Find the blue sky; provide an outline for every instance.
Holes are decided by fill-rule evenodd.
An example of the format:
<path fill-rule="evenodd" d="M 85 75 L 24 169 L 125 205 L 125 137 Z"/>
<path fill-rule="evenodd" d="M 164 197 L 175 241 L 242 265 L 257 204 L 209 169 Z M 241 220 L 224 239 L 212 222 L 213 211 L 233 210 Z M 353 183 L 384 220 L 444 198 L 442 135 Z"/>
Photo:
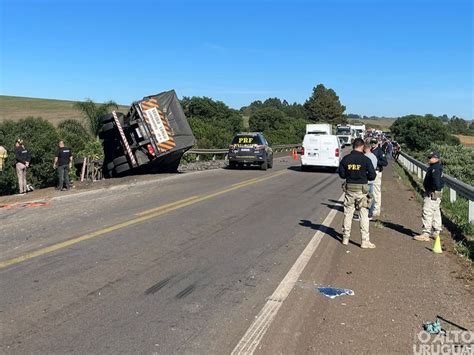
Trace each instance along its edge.
<path fill-rule="evenodd" d="M 473 6 L 471 0 L 415 0 L 227 1 L 219 1 L 33 0 L 0 0 L 2 17 L 0 22 L 1 54 L 0 94 L 7 95 L 78 100 L 89 97 L 97 101 L 113 100 L 125 104 L 150 94 L 174 88 L 180 96 L 207 96 L 220 100 L 235 108 L 270 97 L 284 98 L 291 102 L 303 102 L 309 97 L 314 86 L 321 83 L 334 89 L 349 112 L 370 115 L 396 116 L 412 113 L 445 114 L 473 118 Z"/>

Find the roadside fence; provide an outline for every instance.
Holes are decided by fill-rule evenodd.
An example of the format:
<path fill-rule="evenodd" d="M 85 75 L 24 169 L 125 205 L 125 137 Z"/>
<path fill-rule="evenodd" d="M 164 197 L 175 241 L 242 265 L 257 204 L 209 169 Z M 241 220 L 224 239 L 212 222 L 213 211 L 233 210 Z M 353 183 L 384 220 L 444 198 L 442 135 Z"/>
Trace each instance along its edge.
<path fill-rule="evenodd" d="M 474 187 L 448 175 L 443 174 L 445 185 L 449 188 L 449 192 L 450 202 L 452 203 L 456 201 L 458 195 L 463 197 L 468 200 L 468 219 L 469 223 L 474 224 Z M 407 154 L 401 151 L 399 158 L 400 163 L 411 173 L 415 175 L 420 179 L 424 179 L 428 165 L 423 163 L 419 161 Z"/>
<path fill-rule="evenodd" d="M 223 149 L 192 149 L 186 152 L 185 156 L 195 156 L 195 161 L 199 161 L 201 156 L 212 157 L 212 160 L 223 159 L 228 159 L 228 154 L 229 148 Z M 287 144 L 283 145 L 275 145 L 271 147 L 275 153 L 284 152 L 289 152 L 293 149 L 299 149 L 301 146 L 301 144 Z"/>

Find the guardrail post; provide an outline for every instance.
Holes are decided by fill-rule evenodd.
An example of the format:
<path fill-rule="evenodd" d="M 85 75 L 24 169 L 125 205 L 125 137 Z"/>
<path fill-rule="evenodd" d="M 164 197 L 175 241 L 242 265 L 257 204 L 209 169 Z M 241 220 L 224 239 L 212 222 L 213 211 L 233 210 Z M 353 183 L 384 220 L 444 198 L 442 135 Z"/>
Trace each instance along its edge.
<path fill-rule="evenodd" d="M 417 171 L 418 175 L 417 173 L 419 179 L 423 178 L 422 177 L 422 169 L 419 167 L 417 167 Z"/>
<path fill-rule="evenodd" d="M 450 202 L 453 203 L 456 201 L 456 191 L 454 189 L 450 188 L 449 189 Z"/>
<path fill-rule="evenodd" d="M 196 156 L 196 161 L 199 161 L 200 159 L 199 160 L 200 156 L 198 153 Z"/>
<path fill-rule="evenodd" d="M 423 181 L 426 175 L 426 171 L 423 170 L 422 173 L 422 175 Z"/>
<path fill-rule="evenodd" d="M 474 201 L 470 200 L 469 199 L 468 213 L 468 217 L 469 223 L 474 224 Z"/>
<path fill-rule="evenodd" d="M 215 161 L 216 159 L 216 155 L 214 154 L 212 158 L 212 161 Z"/>

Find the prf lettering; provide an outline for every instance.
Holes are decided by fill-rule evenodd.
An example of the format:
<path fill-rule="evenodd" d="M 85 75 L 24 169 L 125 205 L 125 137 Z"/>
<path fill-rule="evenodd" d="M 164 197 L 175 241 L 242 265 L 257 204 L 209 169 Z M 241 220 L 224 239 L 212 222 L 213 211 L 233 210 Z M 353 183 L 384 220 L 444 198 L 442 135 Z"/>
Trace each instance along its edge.
<path fill-rule="evenodd" d="M 357 164 L 348 164 L 348 170 L 357 171 L 359 171 L 361 167 L 361 165 Z"/>
<path fill-rule="evenodd" d="M 238 143 L 240 144 L 245 143 L 243 144 L 248 143 L 252 143 L 253 139 L 254 138 L 242 137 L 244 138 L 239 138 L 239 139 Z"/>

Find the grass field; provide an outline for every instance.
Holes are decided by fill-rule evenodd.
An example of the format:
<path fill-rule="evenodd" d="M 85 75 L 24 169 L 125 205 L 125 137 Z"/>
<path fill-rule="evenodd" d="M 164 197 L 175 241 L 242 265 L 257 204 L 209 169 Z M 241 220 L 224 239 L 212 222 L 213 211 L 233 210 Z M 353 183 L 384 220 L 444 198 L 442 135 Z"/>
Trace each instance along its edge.
<path fill-rule="evenodd" d="M 0 122 L 8 119 L 16 121 L 25 118 L 29 116 L 40 117 L 49 121 L 56 125 L 60 122 L 67 119 L 73 119 L 82 120 L 83 118 L 78 110 L 73 107 L 74 101 L 44 99 L 20 97 L 8 96 L 0 96 Z M 119 106 L 119 111 L 124 112 L 128 112 L 128 106 Z"/>
<path fill-rule="evenodd" d="M 459 138 L 462 145 L 474 147 L 474 136 L 470 136 L 458 135 L 456 136 Z"/>

